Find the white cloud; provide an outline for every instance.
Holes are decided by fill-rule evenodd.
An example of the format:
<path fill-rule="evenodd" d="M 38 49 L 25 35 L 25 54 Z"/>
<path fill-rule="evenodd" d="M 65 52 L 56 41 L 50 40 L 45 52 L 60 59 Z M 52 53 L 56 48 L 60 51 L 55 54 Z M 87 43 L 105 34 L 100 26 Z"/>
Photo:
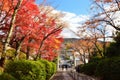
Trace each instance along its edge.
<path fill-rule="evenodd" d="M 88 15 L 77 15 L 75 13 L 70 13 L 70 12 L 62 12 L 65 16 L 61 19 L 67 23 L 68 23 L 68 27 L 63 29 L 62 33 L 61 33 L 61 36 L 63 36 L 64 38 L 78 38 L 78 36 L 76 36 L 73 32 L 70 31 L 71 30 L 77 33 L 78 30 L 78 27 L 80 27 L 82 22 L 84 22 L 85 20 L 89 19 L 89 16 Z M 69 28 L 68 30 L 67 28 Z M 69 30 L 70 29 L 70 30 Z"/>
<path fill-rule="evenodd" d="M 61 19 L 69 24 L 70 25 L 66 28 L 64 28 L 61 34 L 61 36 L 63 36 L 65 38 L 80 38 L 72 32 L 70 30 L 74 31 L 76 34 L 78 30 L 80 30 L 80 26 L 82 26 L 81 23 L 89 19 L 90 16 L 88 15 L 77 15 L 73 13 L 67 12 L 62 12 L 65 16 Z M 107 29 L 107 33 L 106 36 L 112 36 L 112 32 L 116 31 L 115 30 L 113 27 L 109 26 L 107 26 L 106 29 Z M 85 36 L 87 36 L 91 35 L 91 32 L 87 32 L 89 31 L 85 32 L 81 34 L 81 38 Z M 78 28 L 79 26 L 79 29 Z M 108 42 L 108 39 L 107 40 Z"/>
<path fill-rule="evenodd" d="M 67 38 L 80 38 L 68 29 L 69 28 L 64 28 L 61 34 L 62 37 Z"/>
<path fill-rule="evenodd" d="M 61 20 L 69 25 L 67 26 L 68 27 L 63 29 L 62 33 L 59 35 L 65 38 L 79 38 L 78 36 L 75 35 L 75 33 L 77 33 L 77 31 L 79 30 L 78 27 L 80 27 L 82 22 L 86 20 L 89 19 L 89 16 L 88 15 L 76 15 L 75 13 L 65 12 L 65 11 L 59 11 L 59 10 L 56 10 L 51 7 L 49 7 L 51 11 L 52 14 L 56 15 L 56 16 L 58 15 L 59 16 L 61 15 L 62 17 L 61 18 Z M 75 33 L 72 32 L 73 30 Z M 62 16 L 63 14 L 64 16 Z M 68 29 L 68 28 L 70 28 Z M 69 29 L 71 29 L 69 30 Z M 62 14 L 61 13 L 62 13 Z M 72 30 L 72 31 L 71 30 Z"/>

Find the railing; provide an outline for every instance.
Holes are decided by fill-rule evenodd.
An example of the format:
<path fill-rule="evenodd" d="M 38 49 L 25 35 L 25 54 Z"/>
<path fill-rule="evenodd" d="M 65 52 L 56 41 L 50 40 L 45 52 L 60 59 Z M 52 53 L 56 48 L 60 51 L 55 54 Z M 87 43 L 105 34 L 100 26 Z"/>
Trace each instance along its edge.
<path fill-rule="evenodd" d="M 95 79 L 89 76 L 79 73 L 75 71 L 71 71 L 67 73 L 75 79 L 73 80 L 98 80 L 96 79 Z"/>

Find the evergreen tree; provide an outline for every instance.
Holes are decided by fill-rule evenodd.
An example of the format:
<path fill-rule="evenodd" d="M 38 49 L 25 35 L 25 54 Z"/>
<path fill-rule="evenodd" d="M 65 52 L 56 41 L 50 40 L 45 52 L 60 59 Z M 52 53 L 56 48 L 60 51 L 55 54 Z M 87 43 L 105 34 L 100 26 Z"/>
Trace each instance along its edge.
<path fill-rule="evenodd" d="M 120 56 L 120 32 L 116 32 L 116 37 L 114 37 L 114 42 L 110 43 L 110 46 L 107 48 L 105 56 L 108 57 Z"/>

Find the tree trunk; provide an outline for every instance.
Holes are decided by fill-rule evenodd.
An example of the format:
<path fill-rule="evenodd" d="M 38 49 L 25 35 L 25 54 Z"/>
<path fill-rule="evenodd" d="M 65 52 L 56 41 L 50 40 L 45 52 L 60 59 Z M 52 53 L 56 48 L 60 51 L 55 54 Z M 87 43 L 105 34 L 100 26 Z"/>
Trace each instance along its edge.
<path fill-rule="evenodd" d="M 88 62 L 89 62 L 91 55 L 90 48 L 88 48 L 88 55 L 89 53 L 88 58 Z"/>
<path fill-rule="evenodd" d="M 95 42 L 95 46 L 98 51 L 98 53 L 99 53 L 102 58 L 103 56 L 103 55 L 100 49 L 99 48 Z"/>
<path fill-rule="evenodd" d="M 22 2 L 22 0 L 19 0 L 14 10 L 11 21 L 10 25 L 10 29 L 7 36 L 3 49 L 2 57 L 5 57 L 6 52 L 7 48 L 9 45 L 10 40 L 13 33 L 15 20 L 18 10 Z"/>
<path fill-rule="evenodd" d="M 22 37 L 20 41 L 16 47 L 17 47 L 16 50 L 15 54 L 15 58 L 19 60 L 20 51 L 24 38 L 25 40 L 25 35 L 24 37 Z"/>
<path fill-rule="evenodd" d="M 104 30 L 103 33 L 104 31 L 103 37 L 104 35 L 103 42 L 103 57 L 105 55 L 106 49 L 106 43 L 105 38 L 106 40 L 105 34 L 106 30 L 104 26 Z"/>
<path fill-rule="evenodd" d="M 18 61 L 19 59 L 19 58 L 21 46 L 22 43 L 18 43 L 20 44 L 18 45 L 15 53 L 15 57 Z"/>
<path fill-rule="evenodd" d="M 85 65 L 86 63 L 86 58 L 85 51 L 83 55 L 83 61 Z"/>
<path fill-rule="evenodd" d="M 4 44 L 2 53 L 0 61 L 3 61 L 1 62 L 0 63 L 1 65 L 4 64 L 4 63 L 6 56 L 6 52 L 7 48 L 9 45 L 10 40 L 14 29 L 14 25 L 17 12 L 23 0 L 19 0 L 15 8 L 14 9 L 14 10 L 11 21 L 10 25 L 10 29 L 8 33 L 7 37 L 5 41 L 5 44 Z M 1 63 L 2 63 L 3 64 L 1 64 Z"/>
<path fill-rule="evenodd" d="M 28 61 L 29 58 L 29 56 L 30 52 L 29 54 L 30 50 L 30 48 L 31 47 L 27 46 L 26 58 Z"/>
<path fill-rule="evenodd" d="M 27 59 L 29 59 L 30 53 L 30 46 L 27 46 L 26 58 Z M 28 42 L 29 43 L 33 42 L 32 41 L 32 38 L 30 38 Z"/>
<path fill-rule="evenodd" d="M 34 60 L 38 60 L 36 59 L 41 58 L 41 49 L 45 39 L 44 38 L 41 42 L 40 46 L 39 47 L 38 52 Z"/>

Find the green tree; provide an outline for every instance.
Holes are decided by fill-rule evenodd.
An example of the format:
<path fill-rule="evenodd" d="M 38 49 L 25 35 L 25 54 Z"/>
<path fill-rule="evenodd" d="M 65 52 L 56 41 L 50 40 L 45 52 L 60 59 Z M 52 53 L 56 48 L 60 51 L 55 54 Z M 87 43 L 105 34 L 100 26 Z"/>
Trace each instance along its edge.
<path fill-rule="evenodd" d="M 105 56 L 107 57 L 120 56 L 120 32 L 116 32 L 116 37 L 114 37 L 114 43 L 113 41 L 107 49 Z"/>

